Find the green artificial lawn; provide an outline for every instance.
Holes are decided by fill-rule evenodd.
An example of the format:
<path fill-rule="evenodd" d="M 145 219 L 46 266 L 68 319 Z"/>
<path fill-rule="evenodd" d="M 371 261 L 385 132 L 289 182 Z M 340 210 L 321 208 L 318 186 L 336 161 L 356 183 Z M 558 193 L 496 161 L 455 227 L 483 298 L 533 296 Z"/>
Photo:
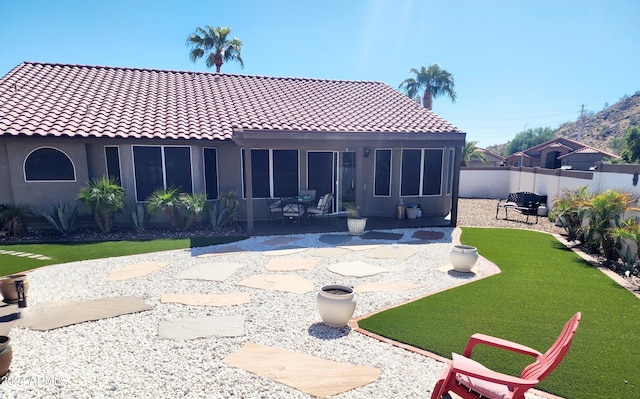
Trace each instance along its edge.
<path fill-rule="evenodd" d="M 221 244 L 239 240 L 242 237 L 208 237 L 196 239 L 185 238 L 181 239 L 163 239 L 140 241 L 114 241 L 83 243 L 30 244 L 14 244 L 0 245 L 0 250 L 20 252 L 44 255 L 52 258 L 48 260 L 41 260 L 6 254 L 0 254 L 0 276 L 12 274 L 48 265 L 86 260 L 147 253 L 167 250 L 182 249 L 199 246 Z"/>
<path fill-rule="evenodd" d="M 469 336 L 478 332 L 514 341 L 544 352 L 552 345 L 566 321 L 578 311 L 582 312 L 582 319 L 569 352 L 558 368 L 536 387 L 567 398 L 640 398 L 640 300 L 561 244 L 551 235 L 526 230 L 470 228 L 464 227 L 461 242 L 477 247 L 480 254 L 494 263 L 503 271 L 499 274 L 417 300 L 408 304 L 373 315 L 359 322 L 359 326 L 374 333 L 450 358 L 451 352 L 462 353 Z M 495 370 L 517 375 L 532 358 L 478 345 L 472 354 L 474 359 Z"/>

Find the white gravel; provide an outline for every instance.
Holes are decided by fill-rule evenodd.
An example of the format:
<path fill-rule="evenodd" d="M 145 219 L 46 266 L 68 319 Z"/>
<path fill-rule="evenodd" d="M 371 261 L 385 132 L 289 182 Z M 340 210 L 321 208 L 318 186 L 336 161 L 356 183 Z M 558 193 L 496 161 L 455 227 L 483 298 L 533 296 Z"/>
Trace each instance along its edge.
<path fill-rule="evenodd" d="M 209 258 L 195 258 L 200 254 L 212 251 L 212 247 L 169 251 L 64 264 L 42 268 L 29 273 L 30 286 L 27 312 L 42 303 L 81 300 L 122 295 L 137 295 L 154 308 L 149 311 L 81 324 L 44 332 L 14 327 L 11 334 L 14 357 L 10 379 L 0 386 L 2 397 L 17 398 L 309 398 L 307 394 L 271 380 L 225 364 L 221 360 L 248 341 L 306 353 L 325 359 L 381 368 L 380 380 L 342 394 L 335 398 L 428 398 L 445 364 L 364 336 L 347 328 L 333 329 L 322 325 L 316 309 L 316 290 L 302 295 L 240 287 L 235 284 L 248 276 L 267 272 L 265 266 L 270 258 L 260 252 L 275 248 L 261 244 L 272 237 L 255 237 L 233 244 L 242 247 L 245 253 Z M 365 259 L 371 263 L 387 267 L 388 272 L 362 278 L 346 277 L 326 271 L 331 263 L 364 259 L 364 251 L 352 251 L 338 259 L 317 258 L 319 262 L 315 269 L 291 272 L 309 279 L 318 290 L 322 285 L 338 283 L 354 286 L 385 280 L 405 280 L 422 285 L 422 288 L 396 293 L 357 293 L 356 317 L 379 309 L 465 282 L 469 277 L 454 276 L 436 269 L 448 264 L 448 255 L 452 246 L 454 229 L 448 228 L 429 228 L 446 233 L 443 240 L 414 244 L 413 229 L 393 230 L 388 232 L 405 234 L 399 242 L 379 241 L 394 246 L 412 245 L 420 251 L 406 261 Z M 213 338 L 179 341 L 158 338 L 158 324 L 163 318 L 220 316 L 246 315 L 246 336 L 234 338 Z M 229 293 L 250 292 L 253 300 L 249 304 L 225 307 L 203 307 L 159 303 L 160 295 L 167 293 Z M 230 261 L 248 264 L 224 282 L 181 280 L 173 278 L 177 273 L 199 264 Z M 108 271 L 142 261 L 168 261 L 168 266 L 145 277 L 116 282 L 106 282 Z M 324 247 L 331 246 L 318 241 L 320 234 L 309 234 L 289 246 Z M 478 264 L 481 275 L 488 265 L 481 259 Z M 309 250 L 291 256 L 308 257 Z"/>

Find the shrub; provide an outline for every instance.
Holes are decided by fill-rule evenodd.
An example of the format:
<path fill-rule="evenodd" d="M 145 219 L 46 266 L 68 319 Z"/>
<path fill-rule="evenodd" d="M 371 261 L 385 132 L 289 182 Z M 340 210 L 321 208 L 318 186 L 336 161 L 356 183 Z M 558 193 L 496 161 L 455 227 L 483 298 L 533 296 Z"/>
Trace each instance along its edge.
<path fill-rule="evenodd" d="M 159 210 L 164 212 L 173 228 L 178 231 L 186 230 L 190 226 L 197 215 L 203 211 L 206 205 L 206 196 L 204 193 L 196 194 L 189 194 L 182 192 L 178 187 L 172 187 L 165 189 L 156 189 L 147 199 L 149 212 L 154 213 Z"/>
<path fill-rule="evenodd" d="M 586 232 L 586 244 L 595 251 L 600 250 L 609 261 L 618 259 L 618 254 L 615 247 L 615 240 L 611 233 L 613 229 L 620 226 L 623 214 L 627 211 L 636 211 L 640 209 L 631 206 L 637 202 L 638 198 L 632 194 L 609 189 L 604 192 L 597 194 L 584 204 L 585 211 L 583 225 Z"/>
<path fill-rule="evenodd" d="M 68 202 L 61 202 L 56 205 L 49 205 L 49 213 L 43 212 L 42 210 L 38 210 L 54 228 L 64 235 L 66 235 L 73 231 L 76 222 L 77 214 L 77 208 Z"/>
<path fill-rule="evenodd" d="M 0 222 L 2 223 L 3 229 L 8 231 L 13 237 L 21 237 L 27 234 L 28 230 L 27 223 L 28 218 L 31 216 L 31 210 L 27 205 L 21 204 L 11 204 L 4 207 L 0 212 Z"/>
<path fill-rule="evenodd" d="M 93 213 L 95 222 L 103 233 L 109 233 L 112 228 L 114 215 L 116 211 L 120 210 L 124 207 L 126 196 L 124 188 L 120 186 L 116 179 L 104 177 L 87 182 L 78 195 L 78 199 L 85 205 L 91 209 Z"/>

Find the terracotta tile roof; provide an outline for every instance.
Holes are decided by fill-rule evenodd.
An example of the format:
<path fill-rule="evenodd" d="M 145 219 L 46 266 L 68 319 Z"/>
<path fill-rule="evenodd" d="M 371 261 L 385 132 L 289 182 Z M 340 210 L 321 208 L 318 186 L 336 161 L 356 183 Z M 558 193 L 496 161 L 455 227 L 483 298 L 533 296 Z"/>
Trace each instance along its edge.
<path fill-rule="evenodd" d="M 565 158 L 579 154 L 601 154 L 608 157 L 613 158 L 620 158 L 620 157 L 614 154 L 599 150 L 595 148 L 588 146 L 584 147 L 576 150 L 570 153 L 561 156 L 557 158 L 561 159 L 559 158 Z"/>
<path fill-rule="evenodd" d="M 378 82 L 307 79 L 190 72 L 24 62 L 0 79 L 0 135 L 19 135 L 191 139 L 230 139 L 234 129 L 297 131 L 462 133 L 459 129 L 411 100 L 387 84 Z"/>

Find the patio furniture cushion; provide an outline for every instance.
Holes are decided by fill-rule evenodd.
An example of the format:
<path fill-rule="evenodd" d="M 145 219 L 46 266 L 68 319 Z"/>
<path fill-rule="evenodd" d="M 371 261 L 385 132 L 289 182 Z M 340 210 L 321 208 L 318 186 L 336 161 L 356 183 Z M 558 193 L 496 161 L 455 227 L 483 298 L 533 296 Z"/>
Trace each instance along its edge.
<path fill-rule="evenodd" d="M 456 380 L 466 387 L 487 397 L 487 398 L 498 399 L 510 399 L 512 395 L 507 386 L 476 378 L 464 374 L 456 373 Z M 481 364 L 469 358 L 453 353 L 452 355 L 454 364 L 459 365 L 464 364 L 468 367 L 478 368 L 486 372 L 490 370 Z"/>

